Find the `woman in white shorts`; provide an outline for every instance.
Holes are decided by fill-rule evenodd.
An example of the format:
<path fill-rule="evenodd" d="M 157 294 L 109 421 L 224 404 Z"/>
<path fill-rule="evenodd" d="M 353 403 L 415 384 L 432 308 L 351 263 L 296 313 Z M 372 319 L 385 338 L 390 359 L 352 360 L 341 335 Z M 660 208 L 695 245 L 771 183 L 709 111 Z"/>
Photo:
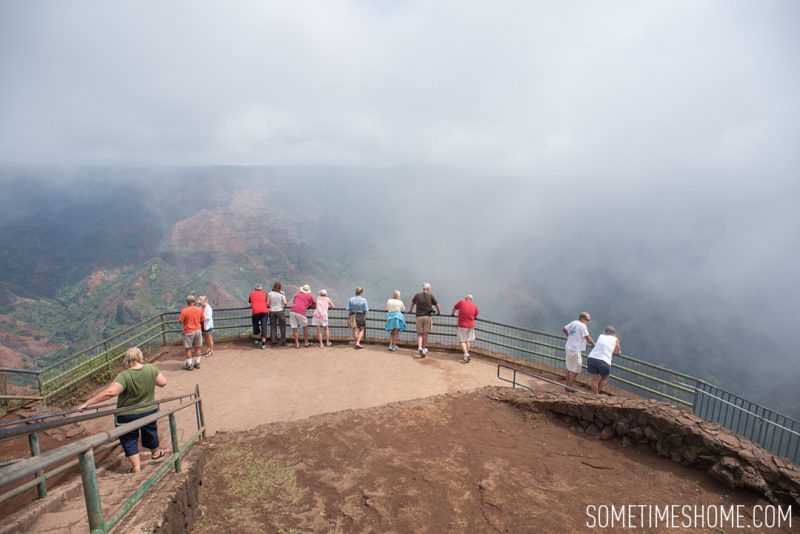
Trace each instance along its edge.
<path fill-rule="evenodd" d="M 312 323 L 316 328 L 317 335 L 320 344 L 320 348 L 324 348 L 322 332 L 323 326 L 327 346 L 331 348 L 332 344 L 330 341 L 329 330 L 328 310 L 335 307 L 333 301 L 327 296 L 327 292 L 324 288 L 319 291 L 319 296 L 316 301 L 316 307 L 312 317 Z"/>

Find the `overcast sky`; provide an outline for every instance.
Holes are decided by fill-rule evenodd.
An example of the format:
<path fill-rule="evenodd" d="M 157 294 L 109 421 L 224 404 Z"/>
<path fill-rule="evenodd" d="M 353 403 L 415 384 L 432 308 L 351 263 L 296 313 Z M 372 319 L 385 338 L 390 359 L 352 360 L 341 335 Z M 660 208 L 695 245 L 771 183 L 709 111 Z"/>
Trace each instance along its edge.
<path fill-rule="evenodd" d="M 521 2 L 498 1 L 141 2 L 1 0 L 0 11 L 0 161 L 32 163 L 181 165 L 188 164 L 300 164 L 437 165 L 510 175 L 607 173 L 640 180 L 653 171 L 766 176 L 771 180 L 792 178 L 797 169 L 800 123 L 798 69 L 800 1 L 601 1 Z"/>

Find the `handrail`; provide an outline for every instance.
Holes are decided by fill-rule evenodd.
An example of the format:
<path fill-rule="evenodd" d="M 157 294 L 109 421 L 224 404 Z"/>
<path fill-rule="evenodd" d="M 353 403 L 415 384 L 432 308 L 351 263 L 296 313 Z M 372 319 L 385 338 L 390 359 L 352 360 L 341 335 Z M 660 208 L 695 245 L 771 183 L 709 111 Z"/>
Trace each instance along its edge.
<path fill-rule="evenodd" d="M 118 523 L 124 516 L 167 471 L 172 466 L 177 473 L 182 470 L 181 459 L 193 444 L 205 436 L 205 426 L 203 422 L 202 405 L 198 386 L 195 386 L 195 394 L 176 397 L 172 400 L 182 399 L 188 396 L 193 398 L 187 402 L 155 413 L 116 427 L 108 431 L 104 431 L 32 457 L 0 468 L 0 486 L 9 485 L 34 475 L 33 480 L 0 495 L 0 502 L 4 502 L 37 485 L 42 486 L 48 478 L 69 468 L 76 462 L 73 460 L 65 465 L 58 465 L 77 456 L 81 469 L 81 475 L 90 529 L 92 533 L 105 533 Z M 172 454 L 119 508 L 115 514 L 108 519 L 104 518 L 97 479 L 94 455 L 94 449 L 114 440 L 127 433 L 163 418 L 168 416 L 172 449 Z M 197 431 L 180 447 L 178 440 L 178 431 L 175 412 L 195 406 L 197 421 Z M 57 466 L 48 473 L 44 470 Z M 121 410 L 128 411 L 133 407 L 126 407 Z"/>
<path fill-rule="evenodd" d="M 534 390 L 534 388 L 518 382 L 516 380 L 517 373 L 523 374 L 532 378 L 546 382 L 559 387 L 562 387 L 569 391 L 581 394 L 585 393 L 583 390 L 560 383 L 542 376 L 533 374 L 529 372 L 506 365 L 502 364 L 498 364 L 497 371 L 497 377 L 499 380 L 511 383 L 514 388 L 518 385 L 530 390 Z M 500 369 L 506 369 L 513 372 L 512 379 L 510 380 L 501 376 Z"/>
<path fill-rule="evenodd" d="M 96 410 L 92 413 L 88 413 L 54 421 L 35 423 L 30 423 L 26 422 L 17 427 L 6 430 L 0 430 L 0 441 L 6 440 L 35 432 L 39 432 L 71 424 L 132 411 L 137 409 L 155 406 L 194 396 L 194 394 L 186 394 L 184 395 L 167 398 L 131 406 L 120 407 L 102 411 Z M 67 414 L 91 410 L 96 407 L 91 407 L 81 410 L 70 410 L 61 413 Z M 17 420 L 9 423 L 18 424 L 24 420 Z M 106 404 L 100 406 L 107 407 L 114 405 Z M 56 413 L 53 417 L 59 416 Z M 41 417 L 48 417 L 49 415 Z"/>
<path fill-rule="evenodd" d="M 39 395 L 47 402 L 79 384 L 100 370 L 110 369 L 120 360 L 122 346 L 135 344 L 144 348 L 158 343 L 167 344 L 169 340 L 176 340 L 181 331 L 177 323 L 178 311 L 166 311 L 145 320 L 69 358 L 64 359 L 39 371 L 37 378 Z M 697 387 L 715 387 L 696 377 L 630 356 L 622 354 L 615 357 L 617 373 L 612 376 L 612 385 L 649 397 L 692 408 L 695 414 L 702 416 L 698 402 Z M 552 372 L 561 373 L 564 336 L 504 323 L 478 317 L 476 321 L 478 337 L 473 350 L 490 352 L 496 346 L 497 352 L 513 359 L 529 361 L 550 368 Z M 218 331 L 250 331 L 250 306 L 215 309 L 215 318 Z M 443 319 L 436 322 L 438 328 L 430 334 L 432 346 L 455 347 L 455 318 L 446 313 L 435 315 Z M 367 334 L 377 337 L 382 329 L 380 323 L 386 310 L 377 307 L 367 314 Z M 340 307 L 331 309 L 332 329 L 345 329 L 336 323 L 347 313 Z M 73 367 L 60 369 L 58 374 L 50 376 L 40 374 L 45 371 L 51 372 L 57 365 L 64 366 L 71 362 Z M 414 313 L 404 312 L 410 327 L 415 323 Z M 770 409 L 771 417 L 775 420 L 786 417 Z M 412 327 L 402 334 L 404 340 L 414 333 Z M 36 370 L 24 370 L 26 375 L 37 375 Z M 744 403 L 750 403 L 745 398 L 735 396 Z M 21 373 L 17 378 L 20 384 L 24 381 Z M 704 406 L 703 410 L 712 410 L 717 408 Z"/>

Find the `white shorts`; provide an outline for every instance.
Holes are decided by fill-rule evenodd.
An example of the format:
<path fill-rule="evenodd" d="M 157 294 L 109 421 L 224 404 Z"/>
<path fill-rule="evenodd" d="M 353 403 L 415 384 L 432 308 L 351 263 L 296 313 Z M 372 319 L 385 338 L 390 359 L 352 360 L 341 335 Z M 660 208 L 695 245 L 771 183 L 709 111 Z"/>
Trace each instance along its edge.
<path fill-rule="evenodd" d="M 328 320 L 327 320 L 313 316 L 312 319 L 312 325 L 317 326 L 328 326 Z"/>
<path fill-rule="evenodd" d="M 576 373 L 581 373 L 582 357 L 580 352 L 570 350 L 566 350 L 566 368 L 570 371 Z"/>
<path fill-rule="evenodd" d="M 462 343 L 475 341 L 475 332 L 474 328 L 464 328 L 458 327 L 458 340 Z"/>
<path fill-rule="evenodd" d="M 308 327 L 308 320 L 305 314 L 301 314 L 294 312 L 290 311 L 289 315 L 289 319 L 290 327 L 294 329 L 300 327 Z"/>

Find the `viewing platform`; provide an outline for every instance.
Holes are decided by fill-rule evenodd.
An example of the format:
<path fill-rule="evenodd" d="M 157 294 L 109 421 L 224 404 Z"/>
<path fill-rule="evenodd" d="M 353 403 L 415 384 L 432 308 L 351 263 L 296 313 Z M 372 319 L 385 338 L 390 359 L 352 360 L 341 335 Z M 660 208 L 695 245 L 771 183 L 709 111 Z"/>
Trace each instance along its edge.
<path fill-rule="evenodd" d="M 133 344 L 147 348 L 146 357 L 167 376 L 168 387 L 157 391 L 157 399 L 174 399 L 160 407 L 158 424 L 162 447 L 172 451 L 163 464 L 144 460 L 141 475 L 131 476 L 116 440 L 111 416 L 89 419 L 61 429 L 38 431 L 43 459 L 29 458 L 0 469 L 1 475 L 44 464 L 45 457 L 81 458 L 81 469 L 57 462 L 9 479 L 4 492 L 26 480 L 30 491 L 6 501 L 0 513 L 8 518 L 0 532 L 88 532 L 87 507 L 95 505 L 96 531 L 136 531 L 159 523 L 166 531 L 277 530 L 362 532 L 390 530 L 416 532 L 507 530 L 532 518 L 549 529 L 580 528 L 581 504 L 612 498 L 649 499 L 658 504 L 686 498 L 693 503 L 723 506 L 732 501 L 754 507 L 760 503 L 784 504 L 800 497 L 800 476 L 796 466 L 696 415 L 698 410 L 723 418 L 729 414 L 702 400 L 713 394 L 707 384 L 627 356 L 615 359 L 613 396 L 566 393 L 560 377 L 564 347 L 557 336 L 481 320 L 471 362 L 465 364 L 452 338 L 453 318 L 438 317 L 429 355 L 422 359 L 413 347 L 413 327 L 402 335 L 400 351 L 389 351 L 382 337 L 380 311 L 370 312 L 367 343 L 362 351 L 346 341 L 348 329 L 337 324 L 332 329 L 333 347 L 258 347 L 251 339 L 247 315 L 238 310 L 221 310 L 217 331 L 228 334 L 195 371 L 183 370 L 184 352 L 168 313 L 146 322 L 101 345 L 36 372 L 42 399 L 73 391 L 88 377 L 114 369 L 120 351 Z M 84 497 L 96 467 L 97 498 Z M 17 440 L 16 456 L 7 457 L 25 458 L 24 441 Z M 69 469 L 45 483 L 46 471 Z M 795 443 L 779 439 L 778 446 L 796 451 Z M 506 388 L 511 381 L 532 393 Z M 713 393 L 723 407 L 728 400 Z"/>

